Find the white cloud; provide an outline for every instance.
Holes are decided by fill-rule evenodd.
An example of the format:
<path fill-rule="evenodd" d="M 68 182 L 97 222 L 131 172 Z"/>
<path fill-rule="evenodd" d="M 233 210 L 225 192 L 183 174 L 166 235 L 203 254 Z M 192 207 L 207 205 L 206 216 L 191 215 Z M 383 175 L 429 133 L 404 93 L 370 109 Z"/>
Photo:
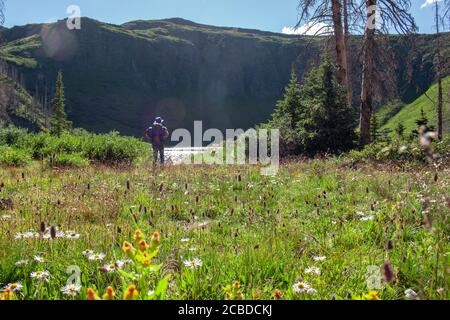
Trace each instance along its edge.
<path fill-rule="evenodd" d="M 435 3 L 436 2 L 440 2 L 443 0 L 425 0 L 425 4 L 424 2 L 421 6 L 421 8 L 424 8 Z"/>
<path fill-rule="evenodd" d="M 333 31 L 333 27 L 324 23 L 318 23 L 314 24 L 312 23 L 308 23 L 304 25 L 297 28 L 291 27 L 287 27 L 287 26 L 282 29 L 282 33 L 284 34 L 295 35 L 321 35 L 328 34 Z"/>

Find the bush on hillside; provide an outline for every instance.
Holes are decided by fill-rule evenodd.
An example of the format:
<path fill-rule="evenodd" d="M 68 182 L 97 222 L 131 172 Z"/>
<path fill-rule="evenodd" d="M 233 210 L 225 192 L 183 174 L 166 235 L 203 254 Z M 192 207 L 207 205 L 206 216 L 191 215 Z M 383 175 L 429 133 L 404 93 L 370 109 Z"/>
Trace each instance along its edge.
<path fill-rule="evenodd" d="M 29 155 L 26 151 L 6 146 L 0 146 L 0 165 L 13 166 L 19 167 L 28 165 L 31 161 L 31 157 Z"/>

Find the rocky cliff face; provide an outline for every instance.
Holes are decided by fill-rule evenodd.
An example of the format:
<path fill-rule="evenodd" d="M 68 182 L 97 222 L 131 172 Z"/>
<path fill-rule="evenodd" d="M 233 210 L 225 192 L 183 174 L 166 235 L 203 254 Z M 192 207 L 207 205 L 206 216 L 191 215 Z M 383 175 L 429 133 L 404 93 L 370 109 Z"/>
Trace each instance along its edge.
<path fill-rule="evenodd" d="M 117 130 L 123 134 L 142 136 L 143 130 L 157 114 L 165 117 L 170 128 L 191 128 L 193 120 L 204 120 L 204 127 L 227 128 L 248 128 L 268 118 L 288 81 L 291 69 L 295 68 L 300 76 L 317 60 L 324 47 L 325 39 L 315 39 L 250 30 L 207 26 L 180 19 L 172 19 L 156 21 L 133 21 L 120 26 L 107 24 L 84 18 L 81 30 L 68 31 L 63 20 L 54 24 L 30 25 L 3 30 L 0 34 L 6 43 L 0 50 L 0 55 L 23 75 L 26 88 L 31 92 L 38 91 L 40 95 L 52 91 L 55 75 L 60 68 L 63 72 L 66 91 L 68 113 L 75 126 L 98 132 Z M 432 65 L 418 59 L 412 67 L 412 73 L 420 76 L 421 80 L 409 85 L 404 81 L 411 72 L 406 66 L 400 66 L 397 77 L 399 95 L 406 100 L 414 98 L 429 86 L 433 78 Z M 392 39 L 398 59 L 411 49 L 399 39 Z M 418 42 L 419 52 L 431 50 L 427 44 L 433 39 L 429 36 Z M 358 80 L 355 76 L 355 86 L 358 87 Z M 355 39 L 355 49 L 359 42 Z"/>

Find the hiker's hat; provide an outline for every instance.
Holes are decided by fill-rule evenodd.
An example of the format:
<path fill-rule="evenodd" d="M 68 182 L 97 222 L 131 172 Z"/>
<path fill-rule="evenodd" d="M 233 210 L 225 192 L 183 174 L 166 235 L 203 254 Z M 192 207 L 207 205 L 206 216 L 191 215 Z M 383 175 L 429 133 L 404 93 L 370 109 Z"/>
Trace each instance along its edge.
<path fill-rule="evenodd" d="M 160 117 L 156 117 L 154 123 L 161 124 L 165 121 Z"/>

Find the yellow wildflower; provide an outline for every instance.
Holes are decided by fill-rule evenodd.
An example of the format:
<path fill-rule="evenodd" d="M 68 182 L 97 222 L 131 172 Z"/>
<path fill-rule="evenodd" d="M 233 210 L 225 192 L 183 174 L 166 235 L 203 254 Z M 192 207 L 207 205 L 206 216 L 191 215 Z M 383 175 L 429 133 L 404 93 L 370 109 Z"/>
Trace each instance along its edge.
<path fill-rule="evenodd" d="M 224 287 L 223 290 L 227 293 L 232 293 L 232 289 L 230 285 L 228 285 Z"/>
<path fill-rule="evenodd" d="M 14 299 L 14 295 L 13 291 L 9 288 L 5 289 L 3 293 L 0 294 L 0 300 L 12 300 Z"/>
<path fill-rule="evenodd" d="M 276 299 L 277 300 L 283 299 L 284 296 L 280 290 L 275 290 L 272 295 L 272 297 Z"/>
<path fill-rule="evenodd" d="M 87 291 L 87 300 L 93 301 L 94 300 L 101 300 L 99 296 L 97 294 L 94 289 L 90 288 L 88 288 Z"/>
<path fill-rule="evenodd" d="M 138 249 L 141 251 L 147 251 L 149 247 L 149 246 L 145 240 L 141 240 L 138 244 Z"/>
<path fill-rule="evenodd" d="M 137 229 L 134 234 L 133 237 L 133 239 L 137 242 L 138 242 L 144 238 L 144 235 L 142 231 L 138 229 Z"/>
<path fill-rule="evenodd" d="M 370 300 L 380 300 L 379 296 L 378 295 L 377 291 L 372 291 L 374 290 L 370 291 L 369 292 L 367 295 L 367 299 Z"/>
<path fill-rule="evenodd" d="M 123 244 L 122 249 L 125 254 L 130 255 L 132 254 L 132 249 L 133 249 L 131 244 L 127 241 L 126 240 Z"/>
<path fill-rule="evenodd" d="M 159 245 L 160 241 L 160 233 L 157 231 L 155 231 L 152 236 L 151 238 L 150 247 L 151 250 L 155 250 Z"/>
<path fill-rule="evenodd" d="M 152 260 L 148 258 L 144 258 L 142 261 L 142 264 L 147 267 L 150 266 L 152 261 L 150 261 Z"/>
<path fill-rule="evenodd" d="M 114 300 L 115 293 L 113 288 L 112 287 L 108 287 L 106 290 L 105 294 L 103 295 L 103 299 L 106 300 Z"/>
<path fill-rule="evenodd" d="M 124 294 L 124 300 L 135 300 L 137 299 L 139 294 L 138 290 L 137 290 L 135 285 L 129 285 L 127 289 Z"/>

